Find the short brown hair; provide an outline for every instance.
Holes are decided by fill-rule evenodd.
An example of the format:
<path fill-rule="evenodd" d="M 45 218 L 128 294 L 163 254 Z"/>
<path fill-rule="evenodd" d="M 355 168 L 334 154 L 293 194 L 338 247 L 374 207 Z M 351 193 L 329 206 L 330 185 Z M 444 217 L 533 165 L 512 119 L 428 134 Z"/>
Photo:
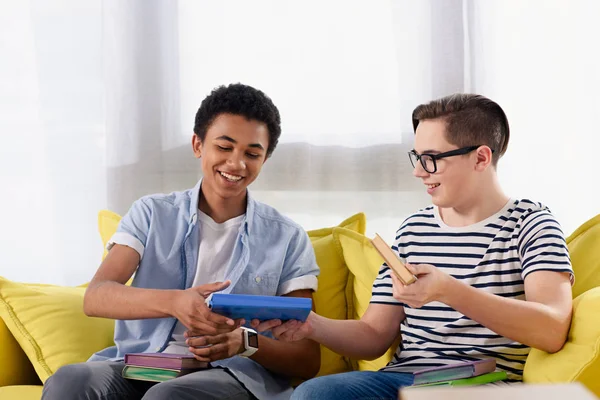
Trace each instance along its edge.
<path fill-rule="evenodd" d="M 505 152 L 507 148 L 510 134 L 508 121 L 502 108 L 495 102 L 481 95 L 458 93 L 417 106 L 412 115 L 413 127 L 415 132 L 421 120 L 442 119 L 446 122 L 446 139 L 451 143 L 460 147 L 480 145 L 486 145 L 493 150 L 493 165 L 496 165 L 499 159 Z"/>

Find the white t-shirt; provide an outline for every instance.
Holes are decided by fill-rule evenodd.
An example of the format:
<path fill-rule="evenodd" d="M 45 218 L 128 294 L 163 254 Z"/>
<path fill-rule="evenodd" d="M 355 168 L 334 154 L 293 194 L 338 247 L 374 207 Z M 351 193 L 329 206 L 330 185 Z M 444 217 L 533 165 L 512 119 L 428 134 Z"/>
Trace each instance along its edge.
<path fill-rule="evenodd" d="M 224 272 L 229 263 L 240 228 L 246 214 L 244 214 L 221 223 L 217 223 L 208 215 L 198 210 L 199 236 L 199 245 L 198 260 L 196 272 L 192 287 L 205 284 L 224 280 Z M 178 321 L 172 335 L 172 339 L 167 347 L 163 352 L 167 353 L 188 354 L 188 347 L 185 343 L 184 333 L 187 329 L 182 323 Z"/>

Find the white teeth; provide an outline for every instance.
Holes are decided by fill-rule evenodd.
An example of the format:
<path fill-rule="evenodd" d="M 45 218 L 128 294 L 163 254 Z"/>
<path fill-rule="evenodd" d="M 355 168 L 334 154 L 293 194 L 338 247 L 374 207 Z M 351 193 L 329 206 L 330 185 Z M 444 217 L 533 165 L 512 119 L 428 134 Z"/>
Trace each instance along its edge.
<path fill-rule="evenodd" d="M 438 183 L 434 184 L 427 185 L 430 189 L 438 187 L 440 184 L 436 184 Z"/>
<path fill-rule="evenodd" d="M 241 176 L 237 176 L 225 173 L 226 172 L 220 172 L 220 174 L 228 180 L 234 182 L 236 182 L 242 179 L 242 177 Z"/>

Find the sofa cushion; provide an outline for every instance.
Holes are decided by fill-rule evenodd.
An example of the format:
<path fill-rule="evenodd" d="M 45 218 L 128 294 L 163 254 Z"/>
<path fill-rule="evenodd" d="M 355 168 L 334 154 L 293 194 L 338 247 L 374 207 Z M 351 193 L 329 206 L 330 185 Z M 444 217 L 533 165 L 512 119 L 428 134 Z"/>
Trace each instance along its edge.
<path fill-rule="evenodd" d="M 0 387 L 11 385 L 20 385 L 39 384 L 40 382 L 31 363 L 2 319 L 0 319 L 0 350 L 1 354 L 0 361 Z M 5 397 L 0 396 L 0 400 Z"/>
<path fill-rule="evenodd" d="M 574 298 L 592 288 L 600 286 L 600 215 L 598 215 L 582 225 L 566 239 L 575 276 L 575 282 L 572 289 Z"/>
<path fill-rule="evenodd" d="M 347 292 L 349 274 L 340 250 L 335 244 L 333 238 L 333 227 L 307 231 L 312 243 L 320 273 L 318 277 L 318 289 L 313 295 L 315 310 L 319 315 L 334 319 L 347 319 L 349 314 L 348 305 L 352 303 L 353 294 Z M 321 367 L 317 376 L 350 371 L 350 366 L 345 357 L 337 354 L 321 345 Z M 365 232 L 366 217 L 362 212 L 343 221 L 338 225 L 352 231 Z"/>
<path fill-rule="evenodd" d="M 370 302 L 373 283 L 377 276 L 383 261 L 381 257 L 372 245 L 369 238 L 359 233 L 343 228 L 335 228 L 333 232 L 335 243 L 339 246 L 343 254 L 344 260 L 350 272 L 351 278 L 351 286 L 354 293 L 354 305 L 353 303 L 354 314 L 348 317 L 354 319 L 360 319 L 366 310 Z M 394 354 L 400 340 L 400 334 L 388 351 L 382 356 L 374 360 L 360 360 L 352 362 L 354 369 L 372 371 L 380 369 L 390 361 Z"/>
<path fill-rule="evenodd" d="M 98 229 L 102 242 L 104 246 L 104 251 L 102 259 L 104 259 L 108 252 L 106 249 L 106 245 L 108 241 L 113 235 L 116 231 L 122 217 L 114 212 L 107 210 L 101 210 L 98 214 Z"/>
<path fill-rule="evenodd" d="M 76 287 L 66 287 L 38 284 L 22 284 L 0 278 L 0 316 L 29 359 L 42 383 L 63 365 L 85 361 L 95 352 L 114 344 L 113 340 L 114 320 L 87 317 L 83 312 L 83 296 L 86 288 Z"/>
<path fill-rule="evenodd" d="M 571 326 L 566 343 L 561 351 L 551 354 L 536 349 L 532 349 L 527 359 L 524 371 L 524 381 L 531 383 L 581 382 L 596 394 L 600 396 L 600 340 L 600 286 L 587 291 L 575 299 L 573 305 L 574 309 Z"/>
<path fill-rule="evenodd" d="M 0 399 L 5 400 L 38 400 L 41 398 L 43 387 L 42 385 L 17 385 L 13 386 L 0 387 Z"/>

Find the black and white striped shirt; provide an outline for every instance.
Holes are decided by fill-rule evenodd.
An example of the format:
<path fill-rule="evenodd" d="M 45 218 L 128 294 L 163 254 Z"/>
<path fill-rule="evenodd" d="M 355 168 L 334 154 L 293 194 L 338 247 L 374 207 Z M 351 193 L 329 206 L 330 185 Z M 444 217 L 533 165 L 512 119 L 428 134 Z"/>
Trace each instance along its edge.
<path fill-rule="evenodd" d="M 393 248 L 404 263 L 433 265 L 459 280 L 476 288 L 504 297 L 525 300 L 524 279 L 534 271 L 547 270 L 573 273 L 563 233 L 558 223 L 545 205 L 527 200 L 510 200 L 502 210 L 485 220 L 471 226 L 456 228 L 445 225 L 439 215 L 437 207 L 431 206 L 407 218 L 397 232 Z M 442 303 L 431 302 L 418 309 L 414 309 L 395 300 L 392 296 L 392 283 L 388 266 L 384 263 L 373 286 L 371 303 L 393 304 L 404 307 L 406 318 L 402 325 L 402 343 L 391 362 L 383 370 L 387 371 L 410 372 L 427 367 L 455 363 L 460 360 L 470 360 L 492 357 L 496 358 L 498 368 L 507 372 L 510 380 L 520 380 L 529 347 L 497 334 Z"/>

